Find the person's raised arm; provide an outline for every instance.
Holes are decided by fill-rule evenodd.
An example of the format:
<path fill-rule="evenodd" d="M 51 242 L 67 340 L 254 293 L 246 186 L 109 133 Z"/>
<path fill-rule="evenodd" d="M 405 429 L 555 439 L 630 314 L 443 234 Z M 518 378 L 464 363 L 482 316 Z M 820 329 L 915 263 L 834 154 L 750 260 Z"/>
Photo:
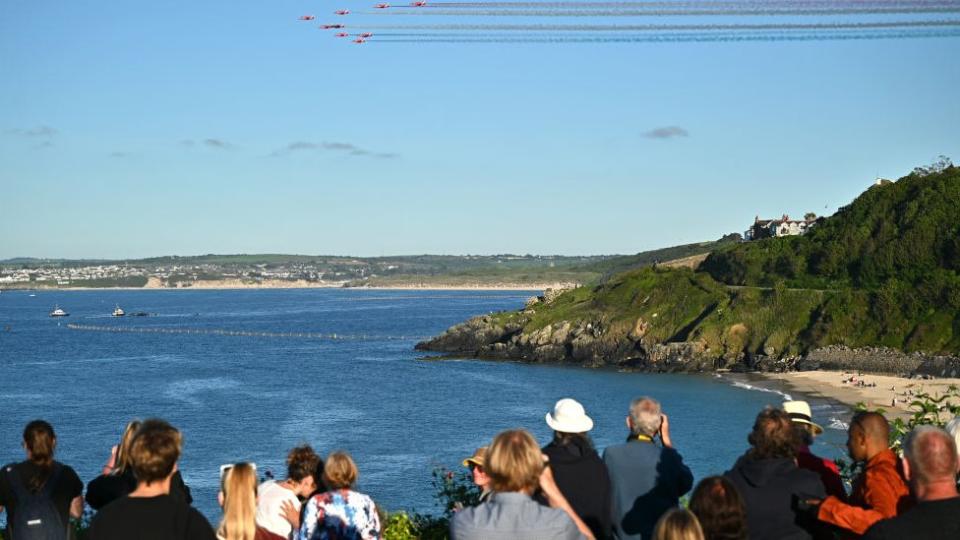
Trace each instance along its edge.
<path fill-rule="evenodd" d="M 540 487 L 549 505 L 554 508 L 558 508 L 564 511 L 572 520 L 580 532 L 588 539 L 593 540 L 594 536 L 589 528 L 579 517 L 570 505 L 557 486 L 550 467 L 545 465 L 540 477 Z"/>
<path fill-rule="evenodd" d="M 673 448 L 672 441 L 670 436 L 669 425 L 669 420 L 667 414 L 661 414 L 662 421 L 661 426 L 659 433 L 664 447 Z"/>

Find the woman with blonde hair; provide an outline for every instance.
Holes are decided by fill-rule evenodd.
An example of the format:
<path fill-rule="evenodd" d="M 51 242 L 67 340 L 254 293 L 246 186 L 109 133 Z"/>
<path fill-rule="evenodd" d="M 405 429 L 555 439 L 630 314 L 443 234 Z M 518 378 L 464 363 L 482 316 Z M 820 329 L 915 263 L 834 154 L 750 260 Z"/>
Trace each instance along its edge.
<path fill-rule="evenodd" d="M 341 451 L 331 453 L 325 462 L 322 481 L 328 491 L 313 496 L 305 505 L 302 522 L 297 536 L 299 540 L 375 540 L 381 537 L 381 527 L 377 509 L 373 500 L 367 495 L 353 491 L 359 473 L 356 465 L 348 453 Z"/>
<path fill-rule="evenodd" d="M 558 488 L 546 460 L 535 440 L 527 430 L 517 429 L 502 432 L 495 437 L 486 456 L 486 468 L 491 480 L 494 493 L 489 501 L 476 507 L 464 509 L 456 514 L 450 524 L 450 536 L 455 540 L 476 540 L 488 538 L 510 538 L 518 540 L 527 540 L 548 538 L 574 540 L 584 538 L 593 538 L 593 534 L 573 510 Z M 550 506 L 542 506 L 531 497 L 539 487 Z"/>
<path fill-rule="evenodd" d="M 654 531 L 653 540 L 704 540 L 704 534 L 697 518 L 693 513 L 686 509 L 679 508 L 675 508 L 670 510 L 661 517 L 656 526 Z"/>
<path fill-rule="evenodd" d="M 257 526 L 256 521 L 257 499 L 257 480 L 255 468 L 249 463 L 237 463 L 226 470 L 222 477 L 221 488 L 218 498 L 224 512 L 222 520 L 217 530 L 217 540 L 271 540 L 284 538 Z"/>
<path fill-rule="evenodd" d="M 120 439 L 120 444 L 112 447 L 110 457 L 102 470 L 102 474 L 88 483 L 85 497 L 86 501 L 94 510 L 98 510 L 115 500 L 128 494 L 135 490 L 138 483 L 133 473 L 130 451 L 133 439 L 143 423 L 138 419 L 133 419 L 126 425 Z M 184 482 L 178 469 L 171 480 L 170 495 L 179 500 L 188 504 L 192 504 L 192 497 L 189 489 Z"/>

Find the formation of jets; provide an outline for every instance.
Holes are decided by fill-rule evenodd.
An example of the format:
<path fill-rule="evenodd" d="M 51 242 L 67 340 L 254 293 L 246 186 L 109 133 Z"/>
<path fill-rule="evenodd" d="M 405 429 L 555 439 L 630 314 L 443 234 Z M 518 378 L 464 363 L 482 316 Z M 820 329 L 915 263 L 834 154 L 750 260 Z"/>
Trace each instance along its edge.
<path fill-rule="evenodd" d="M 367 39 L 374 35 L 371 33 L 359 33 L 353 42 L 359 44 L 366 42 Z M 346 26 L 342 24 L 324 24 L 318 27 L 325 30 L 338 29 L 342 29 Z M 415 0 L 408 5 L 411 7 L 425 7 L 427 4 L 427 0 Z M 386 9 L 392 6 L 388 3 L 376 3 L 373 7 L 377 9 Z M 311 21 L 317 18 L 313 15 L 303 15 L 299 17 L 299 21 Z M 335 15 L 342 16 L 350 14 L 349 9 L 341 9 L 333 12 Z M 346 32 L 337 32 L 334 37 L 342 38 L 351 36 Z"/>

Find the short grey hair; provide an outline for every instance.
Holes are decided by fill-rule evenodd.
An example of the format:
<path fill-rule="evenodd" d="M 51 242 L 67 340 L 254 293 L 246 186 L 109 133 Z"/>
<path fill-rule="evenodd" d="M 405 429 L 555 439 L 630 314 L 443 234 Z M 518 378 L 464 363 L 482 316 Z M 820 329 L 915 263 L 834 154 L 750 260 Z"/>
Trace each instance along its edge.
<path fill-rule="evenodd" d="M 644 396 L 634 399 L 631 403 L 629 412 L 633 427 L 632 431 L 634 435 L 644 435 L 652 437 L 659 431 L 662 423 L 662 411 L 660 403 L 656 400 L 649 397 Z"/>
<path fill-rule="evenodd" d="M 909 433 L 903 445 L 904 456 L 909 463 L 911 476 L 917 483 L 924 485 L 947 479 L 954 479 L 957 472 L 957 465 L 958 461 L 957 448 L 954 438 L 942 429 L 929 425 L 923 425 L 917 427 Z"/>

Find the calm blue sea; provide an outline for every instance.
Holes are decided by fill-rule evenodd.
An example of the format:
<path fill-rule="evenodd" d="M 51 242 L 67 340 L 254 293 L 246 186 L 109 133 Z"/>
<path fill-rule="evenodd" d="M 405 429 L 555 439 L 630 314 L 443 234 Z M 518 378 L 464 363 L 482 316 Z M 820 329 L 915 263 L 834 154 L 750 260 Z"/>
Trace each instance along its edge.
<path fill-rule="evenodd" d="M 625 438 L 624 416 L 630 399 L 645 394 L 659 398 L 671 420 L 674 442 L 698 478 L 726 470 L 747 447 L 746 437 L 756 413 L 766 404 L 778 404 L 784 397 L 762 382 L 705 375 L 648 375 L 576 368 L 465 360 L 428 361 L 412 349 L 415 343 L 471 316 L 498 310 L 518 308 L 534 292 L 327 290 L 126 291 L 117 290 L 10 292 L 0 293 L 0 462 L 23 460 L 20 442 L 23 425 L 33 418 L 45 418 L 54 425 L 58 435 L 57 459 L 73 466 L 86 483 L 97 474 L 128 419 L 163 416 L 185 433 L 181 470 L 195 497 L 195 505 L 215 523 L 219 518 L 216 496 L 219 464 L 249 459 L 282 477 L 286 450 L 306 441 L 324 454 L 340 448 L 350 451 L 360 467 L 359 488 L 387 509 L 434 510 L 430 470 L 438 464 L 453 467 L 503 428 L 526 427 L 545 444 L 551 436 L 543 418 L 558 398 L 573 397 L 581 401 L 597 424 L 592 435 L 599 450 Z M 830 456 L 841 455 L 847 409 L 836 404 L 814 400 L 814 416 L 828 429 L 814 450 Z M 165 329 L 172 333 L 84 331 L 67 328 L 67 323 L 132 329 Z M 149 312 L 149 317 L 111 318 L 116 303 L 129 312 Z M 59 320 L 47 316 L 56 303 L 71 315 Z M 221 331 L 246 332 L 254 335 L 224 335 Z M 303 337 L 256 334 L 315 334 Z"/>

